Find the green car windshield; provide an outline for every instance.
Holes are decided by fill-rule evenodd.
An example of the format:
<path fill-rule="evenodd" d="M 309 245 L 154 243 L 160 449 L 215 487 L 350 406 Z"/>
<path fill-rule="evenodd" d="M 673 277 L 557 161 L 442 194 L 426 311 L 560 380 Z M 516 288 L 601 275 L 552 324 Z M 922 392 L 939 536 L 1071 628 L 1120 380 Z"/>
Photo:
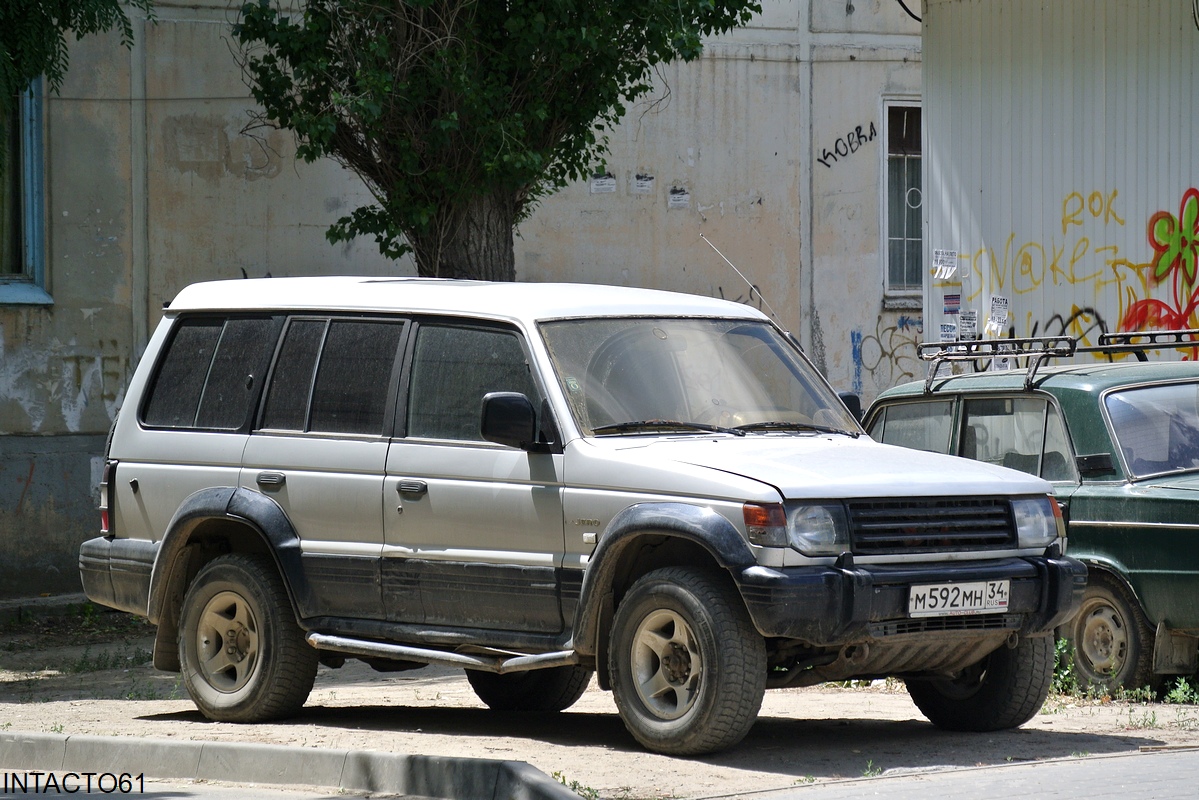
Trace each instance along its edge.
<path fill-rule="evenodd" d="M 1199 469 L 1199 383 L 1179 383 L 1149 386 L 1124 390 L 1107 395 L 1104 402 L 1118 446 L 1132 475 L 1138 477 Z"/>
<path fill-rule="evenodd" d="M 857 437 L 862 431 L 837 397 L 777 329 L 767 323 L 740 319 L 696 318 L 596 318 L 546 322 L 539 327 L 577 424 L 586 435 L 629 435 L 655 433 L 723 432 L 737 434 L 765 432 L 837 432 Z"/>

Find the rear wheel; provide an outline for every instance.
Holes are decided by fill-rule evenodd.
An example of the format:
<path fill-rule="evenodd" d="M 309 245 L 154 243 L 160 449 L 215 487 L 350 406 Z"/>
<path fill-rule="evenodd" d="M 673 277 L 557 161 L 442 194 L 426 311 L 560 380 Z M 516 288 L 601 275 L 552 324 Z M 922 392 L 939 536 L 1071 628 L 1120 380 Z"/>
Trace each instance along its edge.
<path fill-rule="evenodd" d="M 765 689 L 766 669 L 765 646 L 733 586 L 721 575 L 691 568 L 673 567 L 652 571 L 636 582 L 617 608 L 613 623 L 609 662 L 614 698 L 627 729 L 645 748 L 669 754 L 688 755 L 712 752 L 732 746 L 745 736 L 757 717 Z"/>
<path fill-rule="evenodd" d="M 1015 648 L 1003 646 L 953 678 L 935 679 L 907 679 L 906 685 L 913 702 L 932 723 L 945 730 L 984 732 L 1018 727 L 1036 715 L 1047 697 L 1052 681 L 1054 661 L 1054 639 L 1049 636 L 1021 639 Z"/>
<path fill-rule="evenodd" d="M 1088 582 L 1078 614 L 1066 625 L 1068 642 L 1072 645 L 1075 674 L 1080 688 L 1097 687 L 1110 693 L 1122 689 L 1136 689 L 1153 683 L 1152 661 L 1154 634 L 1130 591 L 1121 584 L 1094 571 Z"/>
<path fill-rule="evenodd" d="M 478 698 L 491 709 L 501 711 L 555 712 L 564 710 L 574 704 L 585 692 L 592 674 L 592 669 L 579 666 L 563 666 L 515 673 L 501 674 L 466 669 L 467 679 Z"/>
<path fill-rule="evenodd" d="M 204 716 L 217 721 L 256 722 L 291 716 L 302 707 L 312 688 L 318 664 L 318 652 L 306 644 L 302 629 L 297 625 L 286 590 L 272 562 L 262 556 L 228 555 L 215 559 L 200 570 L 185 596 L 178 643 L 183 680 L 191 697 Z"/>

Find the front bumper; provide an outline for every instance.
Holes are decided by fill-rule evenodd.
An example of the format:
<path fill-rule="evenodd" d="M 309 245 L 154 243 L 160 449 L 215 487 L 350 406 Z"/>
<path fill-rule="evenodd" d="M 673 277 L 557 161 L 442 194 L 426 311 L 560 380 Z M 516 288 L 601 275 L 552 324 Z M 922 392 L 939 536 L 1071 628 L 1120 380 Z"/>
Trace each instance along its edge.
<path fill-rule="evenodd" d="M 978 561 L 925 563 L 913 565 L 856 565 L 775 569 L 755 565 L 734 576 L 757 629 L 763 636 L 797 639 L 817 648 L 872 641 L 908 634 L 926 635 L 932 631 L 962 633 L 1007 630 L 1029 637 L 1050 632 L 1073 615 L 1080 605 L 1088 571 L 1083 563 L 1066 556 L 1044 556 Z M 923 584 L 958 583 L 1010 579 L 1009 609 L 1001 613 L 912 619 L 907 612 L 910 587 Z"/>

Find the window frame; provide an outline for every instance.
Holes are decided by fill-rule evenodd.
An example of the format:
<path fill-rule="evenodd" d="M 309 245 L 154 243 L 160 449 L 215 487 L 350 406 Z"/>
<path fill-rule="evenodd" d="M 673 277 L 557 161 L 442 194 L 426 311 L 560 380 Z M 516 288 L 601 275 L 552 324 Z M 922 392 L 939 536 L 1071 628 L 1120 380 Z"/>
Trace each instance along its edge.
<path fill-rule="evenodd" d="M 21 212 L 21 271 L 13 273 L 0 273 L 0 305 L 52 305 L 53 299 L 47 290 L 45 228 L 44 94 L 42 78 L 36 78 L 18 100 L 20 162 L 19 169 Z"/>
<path fill-rule="evenodd" d="M 882 112 L 882 145 L 880 149 L 880 260 L 884 293 L 884 306 L 890 308 L 923 308 L 923 295 L 925 279 L 923 262 L 925 250 L 923 196 L 925 188 L 923 184 L 924 149 L 923 133 L 924 127 L 922 98 L 918 95 L 883 97 Z M 912 286 L 894 286 L 891 279 L 890 246 L 892 239 L 890 233 L 891 209 L 890 196 L 890 175 L 891 155 L 890 116 L 893 110 L 902 108 L 915 109 L 920 112 L 921 126 L 921 138 L 919 155 L 921 182 L 921 220 L 919 224 L 921 263 L 919 284 Z M 913 241 L 909 235 L 903 241 Z M 908 160 L 912 156 L 901 156 Z"/>

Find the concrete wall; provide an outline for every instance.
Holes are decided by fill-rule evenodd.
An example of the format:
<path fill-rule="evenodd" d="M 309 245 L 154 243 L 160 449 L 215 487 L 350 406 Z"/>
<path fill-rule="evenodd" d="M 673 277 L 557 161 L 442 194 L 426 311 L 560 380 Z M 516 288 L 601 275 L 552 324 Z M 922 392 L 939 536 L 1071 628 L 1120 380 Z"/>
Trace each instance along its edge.
<path fill-rule="evenodd" d="M 981 327 L 991 316 L 991 297 L 1008 302 L 1008 319 L 995 325 L 990 335 L 1070 334 L 1093 342 L 1102 331 L 1199 327 L 1199 283 L 1194 276 L 1199 232 L 1183 219 L 1199 210 L 1199 38 L 1191 0 L 926 0 L 924 19 L 927 218 L 926 263 L 931 264 L 933 248 L 951 252 L 957 268 L 948 280 L 929 276 L 926 337 L 935 341 L 944 322 L 952 333 L 960 315 L 945 314 L 945 295 L 960 295 L 962 308 L 977 311 Z"/>
<path fill-rule="evenodd" d="M 290 136 L 269 132 L 261 141 L 242 134 L 253 105 L 230 50 L 228 0 L 157 0 L 155 25 L 137 20 L 134 50 L 123 49 L 115 35 L 90 37 L 72 46 L 70 70 L 60 93 L 45 99 L 46 282 L 52 306 L 0 306 L 0 560 L 0 598 L 78 590 L 77 545 L 98 530 L 97 491 L 103 442 L 132 371 L 165 302 L 188 282 L 216 278 L 327 273 L 407 274 L 411 265 L 385 263 L 370 240 L 333 249 L 323 232 L 344 211 L 369 199 L 361 184 L 334 164 L 297 165 Z"/>
<path fill-rule="evenodd" d="M 734 299 L 773 309 L 780 323 L 796 333 L 837 390 L 857 390 L 866 398 L 915 373 L 915 348 L 922 330 L 921 303 L 884 303 L 881 208 L 884 161 L 881 136 L 858 143 L 856 130 L 882 129 L 884 99 L 920 100 L 920 27 L 892 0 L 871 0 L 848 3 L 805 0 L 767 0 L 754 22 L 709 44 L 700 61 L 662 68 L 656 93 L 632 109 L 612 137 L 607 169 L 613 180 L 585 182 L 565 188 L 545 202 L 522 227 L 516 244 L 518 280 L 585 280 L 673 289 Z M 761 293 L 754 292 L 700 236 L 719 248 Z M 816 160 L 825 150 L 836 151 L 839 143 L 849 156 L 822 164 Z"/>

